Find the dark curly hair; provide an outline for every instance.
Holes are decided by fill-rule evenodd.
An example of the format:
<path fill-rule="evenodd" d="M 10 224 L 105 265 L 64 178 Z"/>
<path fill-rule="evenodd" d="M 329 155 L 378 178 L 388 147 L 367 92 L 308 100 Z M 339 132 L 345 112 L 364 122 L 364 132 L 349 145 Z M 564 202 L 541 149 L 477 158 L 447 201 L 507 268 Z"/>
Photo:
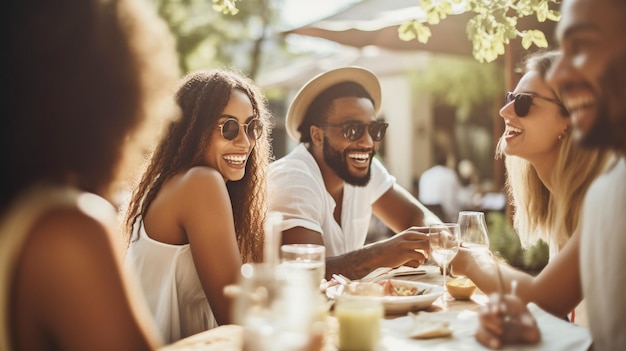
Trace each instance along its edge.
<path fill-rule="evenodd" d="M 164 116 L 164 111 L 152 111 L 153 106 L 163 107 L 163 99 L 170 101 L 169 113 L 175 110 L 170 94 L 178 78 L 176 59 L 173 40 L 164 23 L 147 2 L 119 0 L 87 0 L 83 1 L 14 1 L 9 3 L 3 14 L 3 31 L 7 37 L 5 49 L 6 59 L 3 83 L 7 88 L 3 94 L 2 115 L 0 130 L 0 162 L 3 168 L 0 184 L 0 208 L 5 209 L 15 197 L 26 188 L 40 182 L 67 184 L 107 197 L 111 196 L 111 186 L 120 174 L 122 155 L 126 156 L 128 142 L 137 136 L 138 127 L 148 118 Z"/>
<path fill-rule="evenodd" d="M 264 128 L 262 137 L 258 140 L 246 164 L 245 175 L 241 180 L 226 182 L 232 205 L 236 235 L 243 262 L 260 261 L 262 257 L 263 223 L 266 212 L 266 188 L 265 169 L 269 163 L 271 153 L 269 133 L 271 118 L 266 99 L 251 80 L 237 72 L 220 69 L 196 71 L 186 76 L 176 94 L 177 103 L 182 110 L 182 118 L 171 123 L 165 136 L 158 146 L 151 159 L 148 167 L 132 196 L 126 220 L 126 225 L 130 240 L 134 222 L 141 216 L 145 216 L 162 185 L 170 178 L 181 171 L 203 164 L 203 154 L 211 143 L 212 132 L 217 126 L 218 121 L 229 100 L 233 90 L 238 89 L 246 93 L 252 104 L 254 115 L 262 120 Z"/>

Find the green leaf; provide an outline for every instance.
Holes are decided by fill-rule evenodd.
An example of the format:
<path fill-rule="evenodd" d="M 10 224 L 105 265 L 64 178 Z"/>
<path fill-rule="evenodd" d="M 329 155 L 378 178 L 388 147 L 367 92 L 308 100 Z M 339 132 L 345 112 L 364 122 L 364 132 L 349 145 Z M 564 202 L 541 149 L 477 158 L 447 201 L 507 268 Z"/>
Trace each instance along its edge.
<path fill-rule="evenodd" d="M 427 27 L 422 25 L 418 28 L 417 29 L 417 38 L 420 43 L 425 44 L 427 43 L 431 35 L 431 33 L 430 28 Z"/>
<path fill-rule="evenodd" d="M 522 45 L 526 50 L 533 44 L 539 47 L 547 47 L 547 41 L 544 34 L 537 30 L 531 30 L 521 33 L 517 27 L 519 18 L 535 15 L 538 21 L 543 22 L 547 20 L 556 21 L 560 20 L 560 12 L 549 7 L 556 8 L 561 0 L 420 0 L 415 0 L 427 15 L 427 24 L 436 25 L 450 15 L 454 4 L 465 3 L 465 11 L 473 14 L 466 26 L 466 31 L 468 38 L 472 43 L 474 57 L 481 62 L 491 62 L 505 52 L 505 46 L 511 40 L 519 36 L 522 40 Z M 431 34 L 429 28 L 415 20 L 411 25 L 402 26 L 398 29 L 401 40 L 412 40 L 416 38 L 423 43 L 427 42 Z"/>
<path fill-rule="evenodd" d="M 240 0 L 212 0 L 213 4 L 213 9 L 224 14 L 236 15 L 239 11 L 240 10 L 236 7 L 235 2 Z"/>
<path fill-rule="evenodd" d="M 399 26 L 398 31 L 399 38 L 404 41 L 408 41 L 412 40 L 416 38 L 419 42 L 424 44 L 427 43 L 431 35 L 430 29 L 420 22 L 416 20 L 412 20 Z"/>
<path fill-rule="evenodd" d="M 438 24 L 440 21 L 440 16 L 436 9 L 431 9 L 431 10 L 427 12 L 427 22 L 432 25 Z"/>
<path fill-rule="evenodd" d="M 561 16 L 559 11 L 549 10 L 547 16 L 548 19 L 556 22 L 560 21 Z"/>
<path fill-rule="evenodd" d="M 538 47 L 544 48 L 548 46 L 547 40 L 544 33 L 539 30 L 527 30 L 529 31 L 524 31 L 519 34 L 522 38 L 522 46 L 527 50 L 533 43 Z"/>
<path fill-rule="evenodd" d="M 415 29 L 414 22 L 418 22 L 415 20 L 411 20 L 411 21 L 401 24 L 398 29 L 398 33 L 399 39 L 403 40 L 404 41 L 409 41 L 414 39 L 417 38 L 417 32 Z"/>

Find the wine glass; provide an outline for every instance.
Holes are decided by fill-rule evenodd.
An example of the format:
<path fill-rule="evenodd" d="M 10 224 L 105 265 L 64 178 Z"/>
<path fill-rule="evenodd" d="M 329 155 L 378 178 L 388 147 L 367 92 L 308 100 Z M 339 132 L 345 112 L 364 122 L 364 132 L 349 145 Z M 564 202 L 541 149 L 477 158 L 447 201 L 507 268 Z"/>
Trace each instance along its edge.
<path fill-rule="evenodd" d="M 472 249 L 476 248 L 481 249 L 489 249 L 489 238 L 487 232 L 487 228 L 483 212 L 473 211 L 463 211 L 459 213 L 458 222 L 460 230 L 460 239 L 463 247 Z"/>
<path fill-rule="evenodd" d="M 458 252 L 460 244 L 459 237 L 459 225 L 456 223 L 441 223 L 439 224 L 433 224 L 429 226 L 429 238 L 431 255 L 438 264 L 443 267 L 443 282 L 442 307 L 445 312 L 447 309 L 447 300 L 452 298 L 448 296 L 446 284 L 447 267 Z"/>

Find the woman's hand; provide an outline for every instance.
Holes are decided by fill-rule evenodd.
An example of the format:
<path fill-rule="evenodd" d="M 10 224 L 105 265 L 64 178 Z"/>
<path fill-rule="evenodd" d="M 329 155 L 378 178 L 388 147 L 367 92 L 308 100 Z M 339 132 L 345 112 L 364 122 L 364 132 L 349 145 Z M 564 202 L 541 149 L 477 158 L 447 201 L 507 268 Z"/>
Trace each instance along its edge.
<path fill-rule="evenodd" d="M 494 349 L 499 349 L 506 344 L 536 344 L 541 338 L 540 332 L 534 318 L 527 308 L 526 304 L 522 302 L 519 298 L 513 295 L 508 295 L 492 294 L 487 304 L 481 310 L 479 314 L 479 327 L 475 335 L 476 340 L 487 347 Z"/>
<path fill-rule="evenodd" d="M 457 254 L 450 263 L 450 269 L 449 271 L 452 276 L 468 276 L 468 271 L 469 267 L 484 265 L 492 265 L 494 261 L 493 256 L 489 250 L 481 250 L 465 248 L 461 245 Z"/>

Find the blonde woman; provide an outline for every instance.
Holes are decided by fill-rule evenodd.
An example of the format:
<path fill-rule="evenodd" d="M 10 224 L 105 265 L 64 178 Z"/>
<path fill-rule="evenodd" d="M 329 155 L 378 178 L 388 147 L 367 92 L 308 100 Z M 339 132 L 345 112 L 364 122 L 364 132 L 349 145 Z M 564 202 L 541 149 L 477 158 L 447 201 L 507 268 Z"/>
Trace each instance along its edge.
<path fill-rule="evenodd" d="M 502 267 L 506 288 L 515 279 L 518 283 L 517 294 L 524 302 L 534 302 L 544 309 L 558 316 L 565 317 L 582 298 L 577 270 L 567 269 L 578 264 L 578 246 L 579 234 L 577 230 L 584 196 L 591 183 L 603 170 L 611 156 L 609 152 L 583 149 L 574 144 L 571 134 L 571 121 L 556 92 L 546 84 L 544 78 L 551 65 L 558 57 L 558 52 L 541 52 L 529 58 L 526 65 L 527 71 L 521 79 L 514 92 L 507 93 L 506 104 L 499 112 L 507 125 L 497 147 L 497 156 L 506 155 L 507 187 L 515 206 L 514 225 L 524 247 L 530 246 L 538 240 L 544 240 L 550 246 L 550 263 L 537 277 L 506 267 Z M 479 288 L 486 293 L 498 292 L 498 285 L 495 262 L 491 256 L 466 249 L 462 249 L 452 263 L 455 274 L 465 275 L 474 281 Z M 568 286 L 571 294 L 555 296 L 547 293 L 555 285 Z"/>

